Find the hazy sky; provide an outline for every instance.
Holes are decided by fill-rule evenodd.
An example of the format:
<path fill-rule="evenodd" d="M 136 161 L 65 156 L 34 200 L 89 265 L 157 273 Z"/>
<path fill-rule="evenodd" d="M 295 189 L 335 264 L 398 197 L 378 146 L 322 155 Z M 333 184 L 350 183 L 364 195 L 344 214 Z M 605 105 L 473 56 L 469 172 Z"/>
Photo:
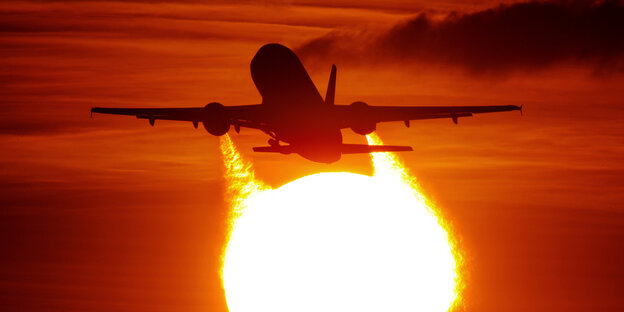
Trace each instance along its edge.
<path fill-rule="evenodd" d="M 415 151 L 400 155 L 454 226 L 467 257 L 466 311 L 623 311 L 624 264 L 624 75 L 624 10 L 621 3 L 500 5 L 494 1 L 396 1 L 343 1 L 179 2 L 0 2 L 0 216 L 0 301 L 6 310 L 85 311 L 137 310 L 152 311 L 226 311 L 218 270 L 227 211 L 218 139 L 189 124 L 161 121 L 153 128 L 143 119 L 99 115 L 89 119 L 91 106 L 164 107 L 202 106 L 214 100 L 229 105 L 260 103 L 249 73 L 249 62 L 260 46 L 275 41 L 298 50 L 320 92 L 324 94 L 332 62 L 338 66 L 336 103 L 347 104 L 359 100 L 375 105 L 524 105 L 524 117 L 516 112 L 464 118 L 456 126 L 449 120 L 413 122 L 408 130 L 400 123 L 378 125 L 378 133 L 387 144 L 412 145 Z M 268 138 L 259 131 L 245 129 L 231 137 L 247 158 L 252 160 L 259 178 L 276 187 L 307 174 L 322 171 L 371 172 L 368 155 L 349 155 L 333 165 L 315 164 L 296 156 L 253 154 L 250 147 L 264 145 Z M 362 144 L 365 139 L 345 129 L 345 141 Z"/>

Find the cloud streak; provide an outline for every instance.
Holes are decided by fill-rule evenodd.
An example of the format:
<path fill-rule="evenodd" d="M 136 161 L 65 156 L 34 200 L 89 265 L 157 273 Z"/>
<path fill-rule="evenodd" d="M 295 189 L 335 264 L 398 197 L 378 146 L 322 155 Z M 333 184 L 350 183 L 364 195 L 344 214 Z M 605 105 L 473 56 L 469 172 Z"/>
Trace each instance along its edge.
<path fill-rule="evenodd" d="M 573 1 L 569 2 L 535 2 L 506 5 L 467 14 L 451 14 L 441 19 L 437 19 L 424 13 L 384 31 L 365 30 L 351 33 L 336 31 L 310 41 L 299 47 L 298 52 L 302 57 L 310 60 L 327 58 L 359 63 L 376 63 L 380 61 L 421 63 L 457 66 L 472 72 L 507 72 L 515 70 L 534 70 L 568 62 L 579 63 L 591 66 L 598 71 L 622 71 L 624 67 L 624 3 L 617 1 L 584 2 Z"/>

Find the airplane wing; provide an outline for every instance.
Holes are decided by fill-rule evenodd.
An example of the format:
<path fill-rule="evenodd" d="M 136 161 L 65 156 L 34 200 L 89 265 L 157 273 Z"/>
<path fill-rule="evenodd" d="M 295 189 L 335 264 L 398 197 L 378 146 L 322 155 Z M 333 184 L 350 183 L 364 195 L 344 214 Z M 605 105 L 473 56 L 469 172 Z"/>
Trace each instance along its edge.
<path fill-rule="evenodd" d="M 203 108 L 128 108 L 109 108 L 93 107 L 91 110 L 91 114 L 95 113 L 110 114 L 135 116 L 140 119 L 161 120 L 170 120 L 189 121 L 202 120 L 203 115 L 206 113 Z"/>
<path fill-rule="evenodd" d="M 509 105 L 493 106 L 428 106 L 412 107 L 390 106 L 370 106 L 362 102 L 355 102 L 362 105 L 341 105 L 335 107 L 343 113 L 345 123 L 342 128 L 352 127 L 352 123 L 365 122 L 375 122 L 404 121 L 409 127 L 409 120 L 415 120 L 445 118 L 451 118 L 455 124 L 459 117 L 468 117 L 474 114 L 521 110 L 522 106 Z"/>
<path fill-rule="evenodd" d="M 266 128 L 265 119 L 261 105 L 224 106 L 219 103 L 212 103 L 202 107 L 174 108 L 111 108 L 93 107 L 90 114 L 97 113 L 134 116 L 140 119 L 147 119 L 152 127 L 156 120 L 167 120 L 192 122 L 196 129 L 200 121 L 206 126 L 209 127 L 213 124 L 217 125 L 223 123 L 233 124 L 236 128 L 245 127 L 263 130 Z"/>

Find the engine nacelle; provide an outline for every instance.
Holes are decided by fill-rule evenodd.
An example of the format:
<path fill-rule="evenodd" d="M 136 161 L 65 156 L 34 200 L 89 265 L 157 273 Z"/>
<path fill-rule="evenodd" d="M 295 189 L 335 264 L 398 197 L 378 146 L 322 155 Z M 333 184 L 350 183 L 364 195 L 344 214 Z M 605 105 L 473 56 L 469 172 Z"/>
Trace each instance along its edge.
<path fill-rule="evenodd" d="M 360 135 L 366 135 L 371 133 L 376 130 L 376 123 L 368 110 L 369 105 L 364 102 L 359 101 L 353 102 L 350 106 L 350 120 L 351 130 Z"/>
<path fill-rule="evenodd" d="M 213 102 L 206 105 L 204 109 L 206 110 L 207 114 L 207 119 L 203 120 L 202 123 L 207 132 L 213 135 L 217 136 L 221 136 L 225 134 L 229 131 L 231 125 L 230 122 L 225 114 L 224 106 L 221 103 Z"/>

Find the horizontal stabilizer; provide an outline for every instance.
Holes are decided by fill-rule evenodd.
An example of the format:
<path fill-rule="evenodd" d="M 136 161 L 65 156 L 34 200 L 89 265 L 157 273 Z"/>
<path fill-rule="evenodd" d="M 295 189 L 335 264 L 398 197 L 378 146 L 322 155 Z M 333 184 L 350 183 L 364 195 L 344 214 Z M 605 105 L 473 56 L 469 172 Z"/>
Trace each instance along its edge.
<path fill-rule="evenodd" d="M 293 153 L 293 149 L 292 146 L 264 146 L 260 147 L 254 147 L 252 148 L 254 152 L 265 152 L 274 153 L 289 154 Z"/>
<path fill-rule="evenodd" d="M 413 151 L 412 147 L 408 146 L 375 145 L 357 144 L 342 144 L 339 151 L 343 154 L 370 153 L 377 152 L 390 152 L 409 151 Z M 289 154 L 298 152 L 293 146 L 287 145 L 282 146 L 271 146 L 253 147 L 253 152 L 265 152 L 274 153 Z"/>
<path fill-rule="evenodd" d="M 409 151 L 413 151 L 412 147 L 408 146 L 377 145 L 354 144 L 342 144 L 342 148 L 341 152 L 344 154 L 365 153 L 382 152 L 390 152 Z"/>

